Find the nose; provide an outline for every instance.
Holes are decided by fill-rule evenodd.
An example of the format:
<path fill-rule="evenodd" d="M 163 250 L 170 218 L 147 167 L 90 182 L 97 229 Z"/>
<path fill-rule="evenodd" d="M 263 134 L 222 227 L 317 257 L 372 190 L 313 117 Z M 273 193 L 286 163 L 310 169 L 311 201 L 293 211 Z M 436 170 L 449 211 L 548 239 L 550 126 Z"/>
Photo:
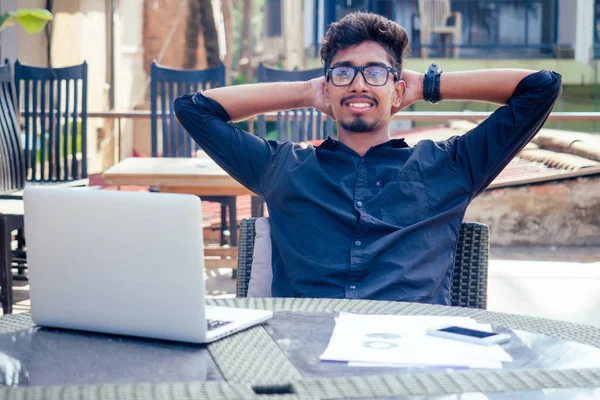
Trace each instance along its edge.
<path fill-rule="evenodd" d="M 366 82 L 362 71 L 357 71 L 357 73 L 354 80 L 353 81 L 350 86 L 350 91 L 354 93 L 359 92 L 367 92 L 368 90 L 368 85 Z"/>

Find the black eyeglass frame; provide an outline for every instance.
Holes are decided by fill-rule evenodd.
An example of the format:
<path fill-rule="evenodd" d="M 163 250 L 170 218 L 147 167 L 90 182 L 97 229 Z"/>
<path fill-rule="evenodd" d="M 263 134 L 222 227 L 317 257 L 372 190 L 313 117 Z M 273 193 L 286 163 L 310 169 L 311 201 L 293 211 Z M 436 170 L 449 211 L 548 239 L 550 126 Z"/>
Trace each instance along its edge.
<path fill-rule="evenodd" d="M 329 81 L 330 79 L 332 84 L 337 87 L 343 87 L 351 85 L 356 78 L 359 71 L 360 71 L 362 75 L 365 82 L 371 86 L 377 86 L 375 87 L 385 86 L 388 82 L 390 72 L 393 76 L 395 81 L 399 80 L 398 74 L 398 70 L 394 68 L 388 66 L 382 65 L 370 65 L 357 67 L 353 66 L 345 65 L 338 65 L 327 69 L 327 75 L 326 80 Z M 371 67 L 377 67 L 386 69 L 388 73 L 386 76 L 386 79 L 384 83 L 380 85 L 374 85 L 369 82 L 366 78 L 364 74 L 364 70 Z M 337 68 L 350 68 L 354 70 L 354 75 L 348 84 L 340 85 L 334 84 L 332 76 L 332 71 Z"/>

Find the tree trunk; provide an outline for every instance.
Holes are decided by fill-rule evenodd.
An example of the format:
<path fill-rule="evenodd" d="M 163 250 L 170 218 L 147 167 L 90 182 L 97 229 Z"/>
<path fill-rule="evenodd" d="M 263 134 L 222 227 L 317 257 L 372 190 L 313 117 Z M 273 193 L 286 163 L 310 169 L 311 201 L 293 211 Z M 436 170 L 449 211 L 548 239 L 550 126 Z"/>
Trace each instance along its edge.
<path fill-rule="evenodd" d="M 233 66 L 233 42 L 234 38 L 233 15 L 233 0 L 222 0 L 222 7 L 225 30 L 226 48 L 226 52 L 224 62 L 226 70 L 226 85 L 231 85 L 231 74 Z"/>
<path fill-rule="evenodd" d="M 204 43 L 206 51 L 207 63 L 209 68 L 217 66 L 220 62 L 219 45 L 218 36 L 215 23 L 212 4 L 212 0 L 197 0 L 200 6 L 200 27 L 201 25 L 204 39 Z"/>
<path fill-rule="evenodd" d="M 45 26 L 45 34 L 47 42 L 46 48 L 47 62 L 47 67 L 50 68 L 52 67 L 52 21 L 48 21 L 50 22 Z M 46 0 L 46 8 L 49 12 L 53 11 L 54 0 Z"/>
<path fill-rule="evenodd" d="M 185 49 L 184 68 L 189 69 L 194 69 L 197 67 L 198 57 L 198 48 L 200 29 L 200 5 L 198 0 L 188 0 L 188 12 L 185 36 Z"/>
<path fill-rule="evenodd" d="M 241 61 L 243 62 L 239 69 L 246 75 L 247 82 L 252 82 L 252 67 L 251 63 L 252 55 L 252 0 L 244 0 L 243 17 L 243 29 L 241 51 Z"/>

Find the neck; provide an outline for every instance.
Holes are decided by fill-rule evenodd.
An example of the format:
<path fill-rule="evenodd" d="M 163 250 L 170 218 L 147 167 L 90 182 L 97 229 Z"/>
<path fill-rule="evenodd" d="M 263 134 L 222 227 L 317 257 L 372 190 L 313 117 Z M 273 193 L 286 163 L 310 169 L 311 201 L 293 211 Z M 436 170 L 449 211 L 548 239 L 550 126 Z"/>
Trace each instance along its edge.
<path fill-rule="evenodd" d="M 344 129 L 338 124 L 338 140 L 362 156 L 372 147 L 390 140 L 391 138 L 389 130 L 389 125 L 371 132 L 351 132 Z"/>

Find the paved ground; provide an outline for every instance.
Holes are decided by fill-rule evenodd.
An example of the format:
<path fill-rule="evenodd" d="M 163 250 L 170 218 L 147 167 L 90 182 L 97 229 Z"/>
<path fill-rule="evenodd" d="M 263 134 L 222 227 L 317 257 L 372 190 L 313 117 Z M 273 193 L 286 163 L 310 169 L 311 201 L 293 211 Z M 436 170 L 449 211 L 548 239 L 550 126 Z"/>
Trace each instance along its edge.
<path fill-rule="evenodd" d="M 493 247 L 491 252 L 488 294 L 488 309 L 516 314 L 536 316 L 581 323 L 600 327 L 600 247 Z"/>
<path fill-rule="evenodd" d="M 558 319 L 592 325 L 600 327 L 600 247 L 538 247 L 526 246 L 522 247 L 513 246 L 509 247 L 491 247 L 488 299 L 488 310 Z M 224 268 L 207 271 L 206 290 L 209 297 L 235 297 L 235 281 L 231 277 L 231 270 Z M 15 281 L 15 312 L 29 311 L 29 288 L 26 281 Z"/>

